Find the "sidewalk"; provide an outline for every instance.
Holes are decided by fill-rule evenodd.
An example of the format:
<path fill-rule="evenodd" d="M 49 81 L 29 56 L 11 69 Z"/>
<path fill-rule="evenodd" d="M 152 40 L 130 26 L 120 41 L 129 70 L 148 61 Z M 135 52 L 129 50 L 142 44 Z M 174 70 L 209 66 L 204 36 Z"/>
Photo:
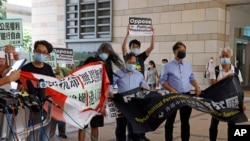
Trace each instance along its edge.
<path fill-rule="evenodd" d="M 196 110 L 193 110 L 191 115 L 190 122 L 191 129 L 190 130 L 190 141 L 209 141 L 209 138 L 208 134 L 211 116 L 208 114 L 203 113 Z M 105 123 L 104 127 L 100 128 L 99 129 L 99 141 L 115 141 L 115 129 L 116 125 L 115 120 L 105 119 Z M 165 132 L 164 131 L 165 121 L 158 129 L 152 132 L 149 132 L 145 135 L 152 141 L 165 141 L 164 136 Z M 78 141 L 78 129 L 75 128 L 71 126 L 67 125 L 67 133 L 68 139 L 63 139 L 56 137 L 56 136 L 51 139 L 51 141 Z M 217 141 L 227 141 L 227 123 L 223 122 L 220 122 L 219 127 L 219 129 Z M 180 125 L 179 115 L 177 115 L 174 127 L 174 141 L 181 141 L 180 132 Z M 246 114 L 250 120 L 250 91 L 246 91 L 244 92 L 245 96 L 245 103 L 247 107 Z M 86 141 L 90 141 L 89 135 L 87 133 L 86 140 Z M 245 123 L 250 125 L 250 122 Z"/>

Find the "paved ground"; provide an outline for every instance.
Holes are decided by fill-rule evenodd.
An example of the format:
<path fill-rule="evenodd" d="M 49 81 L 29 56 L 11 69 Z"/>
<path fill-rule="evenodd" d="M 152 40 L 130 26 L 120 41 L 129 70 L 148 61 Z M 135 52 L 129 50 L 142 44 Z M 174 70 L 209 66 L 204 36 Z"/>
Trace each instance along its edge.
<path fill-rule="evenodd" d="M 193 110 L 190 120 L 191 131 L 190 132 L 191 134 L 190 141 L 209 141 L 208 136 L 208 131 L 210 123 L 211 116 L 208 114 L 203 113 L 195 110 Z M 114 135 L 116 124 L 115 125 L 115 120 L 105 119 L 105 126 L 99 129 L 100 134 L 99 137 L 99 141 L 115 141 L 115 135 Z M 164 129 L 165 121 L 156 131 L 147 133 L 146 136 L 152 141 L 164 141 Z M 78 140 L 77 133 L 77 129 L 71 126 L 67 126 L 67 133 L 68 139 L 63 139 L 56 137 L 56 136 L 51 139 L 51 141 L 76 141 Z M 227 141 L 227 123 L 223 122 L 220 122 L 218 136 L 218 141 Z M 180 122 L 178 114 L 175 122 L 174 135 L 174 141 L 181 141 L 180 134 Z M 245 91 L 245 103 L 247 107 L 246 114 L 250 121 L 250 91 Z M 87 135 L 86 140 L 86 141 L 90 141 L 89 135 L 88 137 Z M 250 124 L 250 122 L 248 122 L 244 124 Z"/>

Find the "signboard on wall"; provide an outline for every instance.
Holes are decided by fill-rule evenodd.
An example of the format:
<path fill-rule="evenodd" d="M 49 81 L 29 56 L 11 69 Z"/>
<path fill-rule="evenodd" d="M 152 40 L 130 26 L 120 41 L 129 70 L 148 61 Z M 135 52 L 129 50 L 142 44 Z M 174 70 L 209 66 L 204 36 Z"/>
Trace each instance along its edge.
<path fill-rule="evenodd" d="M 23 45 L 23 32 L 22 23 L 22 19 L 1 19 L 0 22 L 0 46 L 5 46 L 7 44 L 11 44 L 15 46 L 19 46 Z"/>
<path fill-rule="evenodd" d="M 152 19 L 150 18 L 144 18 L 134 17 L 130 17 L 129 20 L 130 27 L 129 34 L 132 36 L 149 36 L 153 34 L 152 29 Z"/>

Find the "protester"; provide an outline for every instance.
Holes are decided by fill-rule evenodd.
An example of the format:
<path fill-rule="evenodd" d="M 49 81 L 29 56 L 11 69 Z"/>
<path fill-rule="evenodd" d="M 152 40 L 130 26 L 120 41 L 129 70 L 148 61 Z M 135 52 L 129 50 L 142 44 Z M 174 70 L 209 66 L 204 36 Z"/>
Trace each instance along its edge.
<path fill-rule="evenodd" d="M 136 70 L 136 55 L 132 53 L 127 54 L 126 69 L 124 70 L 119 70 L 115 73 L 113 83 L 113 88 L 117 83 L 118 89 L 118 94 L 121 93 L 131 90 L 138 87 L 141 87 L 145 89 L 148 89 L 148 87 L 145 80 L 143 76 L 140 72 Z M 116 138 L 117 141 L 125 141 L 126 139 L 126 125 L 129 124 L 127 120 L 124 116 L 122 116 L 117 118 L 116 119 L 116 124 L 117 124 L 115 132 Z M 131 132 L 131 139 L 134 141 L 140 141 L 140 137 L 139 134 L 135 134 L 132 129 Z"/>
<path fill-rule="evenodd" d="M 0 79 L 0 86 L 7 84 L 14 81 L 18 80 L 20 76 L 20 70 L 16 70 L 12 72 L 11 72 L 9 76 L 4 76 L 1 78 Z"/>
<path fill-rule="evenodd" d="M 44 40 L 39 40 L 34 43 L 34 51 L 33 49 L 34 55 L 34 60 L 31 62 L 24 65 L 21 69 L 21 71 L 23 71 L 35 73 L 48 76 L 55 77 L 55 75 L 53 72 L 52 68 L 49 64 L 45 63 L 46 58 L 50 56 L 50 54 L 53 50 L 53 46 L 48 41 Z M 47 140 L 49 137 L 49 126 L 47 127 L 45 127 L 41 130 L 45 131 L 39 136 L 41 137 L 33 136 L 29 136 L 29 139 L 27 140 Z M 41 122 L 41 117 L 46 115 L 41 115 L 41 110 L 40 112 L 36 112 L 32 113 L 31 119 L 28 120 L 32 121 L 32 125 L 31 126 Z M 22 91 L 24 88 L 20 81 L 18 81 L 18 89 Z M 40 132 L 38 131 L 33 131 L 35 132 L 31 134 L 37 134 Z M 52 117 L 51 122 L 55 122 L 55 121 Z M 33 138 L 34 137 L 36 138 Z"/>
<path fill-rule="evenodd" d="M 134 53 L 135 54 L 137 58 L 136 65 L 136 70 L 140 71 L 143 75 L 144 76 L 145 67 L 144 66 L 144 62 L 147 58 L 154 48 L 154 29 L 152 26 L 152 30 L 153 34 L 151 38 L 151 42 L 150 45 L 144 52 L 140 53 L 141 42 L 135 39 L 134 39 L 129 42 L 129 46 L 130 52 Z M 128 25 L 127 30 L 127 32 L 122 45 L 122 52 L 125 62 L 127 59 L 128 52 L 126 46 L 126 45 L 129 35 L 130 25 Z"/>
<path fill-rule="evenodd" d="M 206 66 L 206 70 L 204 75 L 204 79 L 205 77 L 208 81 L 208 82 L 210 86 L 210 73 L 214 68 L 215 67 L 214 58 L 212 57 L 209 58 L 211 59 L 207 62 Z"/>
<path fill-rule="evenodd" d="M 135 39 L 134 39 L 129 42 L 129 46 L 130 52 L 134 53 L 135 54 L 137 58 L 136 63 L 136 70 L 140 71 L 143 75 L 144 76 L 145 67 L 144 64 L 145 61 L 154 48 L 154 29 L 153 27 L 151 28 L 153 33 L 151 38 L 151 42 L 150 45 L 144 52 L 140 53 L 141 42 Z M 128 25 L 127 30 L 127 32 L 122 45 L 122 53 L 125 61 L 126 63 L 128 53 L 127 51 L 126 44 L 129 36 L 130 26 L 131 25 Z M 141 140 L 147 141 L 151 141 L 150 140 L 146 138 L 145 133 L 142 133 L 141 136 Z M 130 139 L 130 135 L 131 127 L 128 127 L 128 135 Z"/>
<path fill-rule="evenodd" d="M 181 42 L 177 42 L 173 47 L 173 51 L 175 58 L 165 65 L 162 71 L 160 81 L 161 85 L 166 89 L 172 93 L 177 93 L 175 94 L 182 93 L 180 94 L 190 95 L 190 84 L 195 87 L 195 91 L 198 96 L 201 92 L 200 88 L 198 85 L 196 80 L 195 79 L 192 67 L 189 63 L 183 60 L 185 58 L 186 54 L 186 46 Z M 190 137 L 190 130 L 189 119 L 191 114 L 192 108 L 188 106 L 185 106 L 179 109 L 180 113 L 181 127 L 181 137 L 182 141 L 188 141 Z M 178 111 L 176 111 L 168 117 L 167 118 L 165 126 L 165 140 L 168 141 L 173 141 L 173 127 L 177 112 Z"/>
<path fill-rule="evenodd" d="M 167 62 L 168 64 L 168 59 L 162 59 L 162 66 L 166 64 Z"/>
<path fill-rule="evenodd" d="M 149 61 L 149 66 L 146 77 L 146 80 L 150 88 L 150 90 L 156 90 L 156 87 L 159 86 L 159 77 L 158 72 L 156 68 L 155 62 L 152 60 Z"/>
<path fill-rule="evenodd" d="M 235 75 L 239 77 L 238 78 L 239 82 L 243 82 L 242 76 L 240 70 L 233 66 L 231 62 L 232 57 L 233 55 L 233 51 L 231 48 L 227 47 L 222 49 L 220 53 L 220 60 L 221 64 L 220 65 L 215 67 L 210 73 L 211 85 L 215 84 L 215 83 L 224 78 L 231 75 Z M 209 135 L 210 141 L 216 141 L 217 137 L 218 131 L 219 120 L 213 117 L 211 118 L 211 122 L 209 130 Z M 228 128 L 232 127 L 235 124 L 233 123 L 228 123 Z"/>
<path fill-rule="evenodd" d="M 9 44 L 5 45 L 4 51 L 5 53 L 5 60 L 4 64 L 1 64 L 0 67 L 0 74 L 2 77 L 3 73 L 4 73 L 10 68 L 12 64 L 11 61 L 12 63 L 12 57 L 10 56 L 13 56 L 13 60 L 18 60 L 19 56 L 17 52 L 15 50 L 14 46 L 10 44 Z"/>
<path fill-rule="evenodd" d="M 97 52 L 94 57 L 90 57 L 85 60 L 85 61 L 80 63 L 80 66 L 93 62 L 99 62 L 99 61 L 104 63 L 106 68 L 107 74 L 110 82 L 110 86 L 113 85 L 113 74 L 114 76 L 113 70 L 112 63 L 119 69 L 123 69 L 125 68 L 122 59 L 121 60 L 117 53 L 115 53 L 112 47 L 109 43 L 105 42 L 101 44 L 97 51 Z M 103 107 L 101 113 L 103 115 L 98 115 L 92 118 L 91 122 L 90 120 L 91 132 L 91 140 L 93 141 L 97 141 L 98 139 L 98 127 L 102 127 L 104 123 L 104 118 L 103 116 L 105 111 L 105 107 Z M 83 129 L 79 129 L 78 136 L 79 141 L 84 141 L 85 139 L 86 134 L 85 131 L 87 127 L 87 126 Z"/>
<path fill-rule="evenodd" d="M 61 121 L 57 121 L 52 123 L 51 122 L 50 135 L 52 138 L 55 134 L 56 129 L 56 125 L 58 125 L 58 133 L 59 131 L 58 137 L 65 138 L 67 138 L 66 131 L 66 123 Z M 61 67 L 57 66 L 55 70 L 55 73 L 56 77 L 60 79 L 68 75 L 72 70 L 65 67 Z M 73 64 L 72 69 L 74 66 Z"/>

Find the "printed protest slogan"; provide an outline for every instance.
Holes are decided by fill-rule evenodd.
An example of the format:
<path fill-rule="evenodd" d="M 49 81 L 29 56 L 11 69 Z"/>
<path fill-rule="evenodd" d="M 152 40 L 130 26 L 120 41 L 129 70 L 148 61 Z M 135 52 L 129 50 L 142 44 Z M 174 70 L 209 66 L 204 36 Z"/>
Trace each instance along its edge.
<path fill-rule="evenodd" d="M 21 72 L 21 77 L 20 79 L 23 85 L 27 88 L 26 83 L 27 79 L 31 80 L 35 87 L 37 83 L 40 79 L 44 79 L 47 85 L 46 90 L 46 96 L 48 96 L 57 104 L 64 110 L 63 112 L 60 108 L 53 107 L 52 116 L 55 119 L 66 122 L 78 128 L 82 128 L 89 123 L 93 116 L 97 115 L 100 111 L 103 106 L 105 100 L 107 96 L 107 92 L 109 84 L 109 82 L 104 64 L 98 62 L 90 63 L 83 66 L 62 79 L 58 80 L 57 78 L 46 76 L 29 72 Z"/>
<path fill-rule="evenodd" d="M 61 48 L 54 48 L 55 54 L 56 52 L 56 57 L 57 63 L 62 64 L 60 63 L 69 64 L 74 64 L 73 57 L 73 49 Z"/>
<path fill-rule="evenodd" d="M 15 46 L 19 45 L 19 46 L 23 45 L 23 32 L 22 23 L 22 19 L 1 19 L 0 22 L 0 46 L 5 46 L 7 44 L 11 44 Z"/>
<path fill-rule="evenodd" d="M 113 100 L 115 104 L 118 109 L 127 119 L 131 123 L 134 133 L 142 133 L 150 131 L 153 131 L 158 128 L 161 123 L 166 120 L 169 115 L 170 115 L 178 109 L 184 106 L 189 106 L 197 110 L 210 114 L 214 117 L 222 121 L 238 123 L 236 122 L 244 122 L 248 120 L 242 109 L 243 97 L 243 92 L 238 81 L 237 77 L 231 77 L 217 83 L 213 86 L 203 91 L 200 97 L 193 96 L 181 94 L 169 94 L 168 91 L 162 90 L 155 91 L 143 90 L 137 88 L 127 92 L 119 94 L 116 94 Z"/>
<path fill-rule="evenodd" d="M 132 36 L 149 36 L 153 34 L 152 29 L 151 30 L 152 26 L 152 19 L 148 18 L 142 18 L 134 17 L 130 17 L 129 19 L 130 29 L 129 34 Z"/>

